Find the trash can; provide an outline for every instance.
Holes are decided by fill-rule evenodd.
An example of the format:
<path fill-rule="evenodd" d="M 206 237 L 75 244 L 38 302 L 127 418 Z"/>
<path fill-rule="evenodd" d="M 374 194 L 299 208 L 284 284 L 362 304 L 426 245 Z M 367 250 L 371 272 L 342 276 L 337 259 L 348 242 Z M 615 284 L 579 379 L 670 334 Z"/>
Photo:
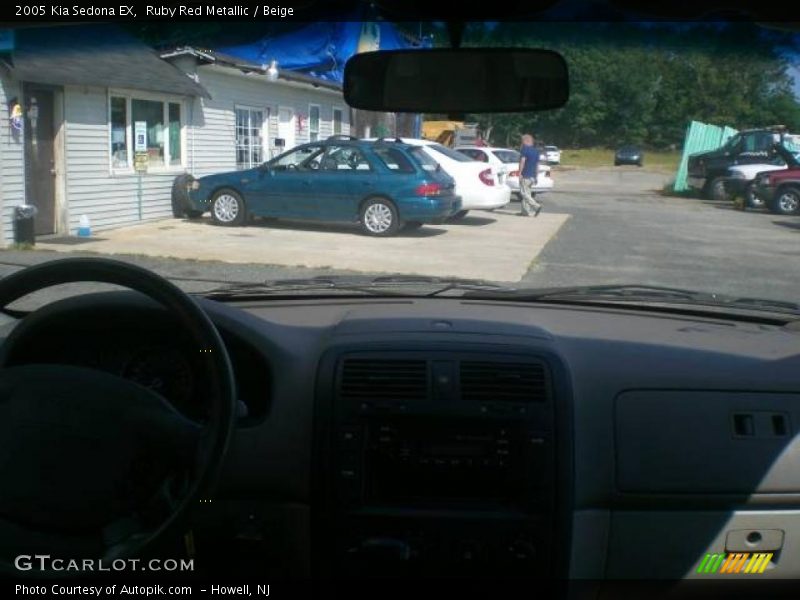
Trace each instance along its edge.
<path fill-rule="evenodd" d="M 14 216 L 14 239 L 17 244 L 35 244 L 35 238 L 34 229 L 35 217 L 38 211 L 34 205 L 23 204 L 15 207 Z"/>

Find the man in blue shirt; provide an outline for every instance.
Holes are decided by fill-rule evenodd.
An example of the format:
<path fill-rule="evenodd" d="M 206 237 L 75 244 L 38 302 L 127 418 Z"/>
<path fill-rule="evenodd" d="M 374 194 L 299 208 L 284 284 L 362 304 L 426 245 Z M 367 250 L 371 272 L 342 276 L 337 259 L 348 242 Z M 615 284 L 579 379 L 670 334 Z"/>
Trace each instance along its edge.
<path fill-rule="evenodd" d="M 520 179 L 521 209 L 520 216 L 530 216 L 532 211 L 534 216 L 538 216 L 542 208 L 541 203 L 536 200 L 535 195 L 534 188 L 537 182 L 538 166 L 540 155 L 538 150 L 534 145 L 534 140 L 533 136 L 529 134 L 522 135 L 522 146 L 520 152 L 521 156 L 519 165 Z"/>

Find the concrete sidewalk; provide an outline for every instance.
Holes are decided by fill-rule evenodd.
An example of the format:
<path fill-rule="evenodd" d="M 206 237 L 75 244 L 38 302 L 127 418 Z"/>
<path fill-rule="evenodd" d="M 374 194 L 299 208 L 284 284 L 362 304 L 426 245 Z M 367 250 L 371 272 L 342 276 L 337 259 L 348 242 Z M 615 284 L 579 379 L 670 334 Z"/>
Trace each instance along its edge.
<path fill-rule="evenodd" d="M 531 263 L 568 218 L 568 214 L 549 214 L 546 209 L 537 217 L 522 218 L 515 215 L 518 205 L 514 204 L 505 209 L 489 212 L 472 212 L 459 223 L 424 227 L 389 238 L 375 238 L 361 234 L 357 226 L 281 221 L 257 221 L 249 226 L 233 228 L 214 226 L 208 218 L 194 221 L 172 219 L 101 232 L 89 241 L 75 244 L 50 240 L 37 243 L 37 249 L 61 252 L 90 252 L 108 255 L 121 254 L 241 263 L 347 270 L 359 272 L 411 274 L 470 278 L 512 282 L 519 281 L 527 272 Z"/>

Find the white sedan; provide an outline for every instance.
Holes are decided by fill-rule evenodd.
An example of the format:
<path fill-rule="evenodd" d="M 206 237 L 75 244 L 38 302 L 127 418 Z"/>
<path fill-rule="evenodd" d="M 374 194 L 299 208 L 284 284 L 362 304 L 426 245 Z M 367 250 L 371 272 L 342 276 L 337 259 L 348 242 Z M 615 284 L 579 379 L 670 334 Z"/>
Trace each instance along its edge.
<path fill-rule="evenodd" d="M 455 149 L 474 160 L 483 162 L 493 166 L 506 174 L 505 182 L 515 196 L 519 197 L 519 169 L 520 153 L 516 150 L 494 147 L 462 146 Z M 547 192 L 553 189 L 554 185 L 550 167 L 540 161 L 538 168 L 537 183 L 533 191 L 538 194 Z"/>
<path fill-rule="evenodd" d="M 561 152 L 559 148 L 555 146 L 548 145 L 544 147 L 543 158 L 547 163 L 552 164 L 560 164 L 561 160 Z"/>
<path fill-rule="evenodd" d="M 433 141 L 411 138 L 400 138 L 400 141 L 409 145 L 422 147 L 427 155 L 440 165 L 443 170 L 455 180 L 455 193 L 462 197 L 462 210 L 452 218 L 463 218 L 469 210 L 491 210 L 505 206 L 511 201 L 511 191 L 506 182 L 506 173 L 493 165 L 474 160 L 455 150 Z"/>

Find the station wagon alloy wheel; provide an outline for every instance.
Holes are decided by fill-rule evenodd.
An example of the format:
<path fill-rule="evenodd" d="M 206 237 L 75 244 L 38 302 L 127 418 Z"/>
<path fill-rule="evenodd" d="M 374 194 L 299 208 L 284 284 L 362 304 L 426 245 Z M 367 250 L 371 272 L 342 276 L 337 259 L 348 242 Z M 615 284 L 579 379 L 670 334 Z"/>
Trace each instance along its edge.
<path fill-rule="evenodd" d="M 398 228 L 398 222 L 397 213 L 392 205 L 385 200 L 375 199 L 367 202 L 361 210 L 361 225 L 368 234 L 373 235 L 392 235 Z"/>
<path fill-rule="evenodd" d="M 221 190 L 214 195 L 212 201 L 211 213 L 213 219 L 216 224 L 228 226 L 239 225 L 244 221 L 245 215 L 244 203 L 238 194 L 230 190 Z"/>
<path fill-rule="evenodd" d="M 365 222 L 368 229 L 374 233 L 383 233 L 391 226 L 392 220 L 392 214 L 390 209 L 384 204 L 373 204 L 365 211 Z"/>
<path fill-rule="evenodd" d="M 238 212 L 238 204 L 236 199 L 232 196 L 228 194 L 221 195 L 223 196 L 218 197 L 214 205 L 214 212 L 218 219 L 225 222 L 233 221 L 236 217 Z"/>

